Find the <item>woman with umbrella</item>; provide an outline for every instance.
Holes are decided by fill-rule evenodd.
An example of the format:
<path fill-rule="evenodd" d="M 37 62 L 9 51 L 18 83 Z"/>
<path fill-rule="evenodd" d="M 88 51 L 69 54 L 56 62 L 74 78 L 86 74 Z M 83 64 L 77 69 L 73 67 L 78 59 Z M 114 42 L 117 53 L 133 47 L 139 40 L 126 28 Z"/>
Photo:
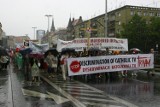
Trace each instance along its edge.
<path fill-rule="evenodd" d="M 57 59 L 54 55 L 53 56 L 51 52 L 49 52 L 46 58 L 47 66 L 48 64 L 48 69 L 49 77 L 53 77 L 53 75 L 50 75 L 54 72 L 52 71 L 56 71 L 57 65 Z"/>

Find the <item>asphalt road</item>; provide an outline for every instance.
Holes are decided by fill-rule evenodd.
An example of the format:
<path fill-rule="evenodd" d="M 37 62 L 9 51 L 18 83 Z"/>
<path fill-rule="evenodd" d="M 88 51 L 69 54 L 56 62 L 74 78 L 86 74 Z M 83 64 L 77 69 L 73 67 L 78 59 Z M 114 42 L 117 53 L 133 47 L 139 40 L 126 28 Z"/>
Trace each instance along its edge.
<path fill-rule="evenodd" d="M 74 80 L 63 81 L 61 76 L 56 76 L 53 78 L 47 78 L 46 73 L 42 73 L 41 80 L 43 82 L 37 83 L 24 82 L 24 78 L 23 71 L 18 71 L 11 66 L 6 70 L 0 71 L 0 107 L 159 107 L 160 103 L 160 74 L 158 73 L 154 76 L 148 76 L 145 71 L 139 71 L 137 77 L 132 77 L 130 76 L 126 78 L 121 78 L 113 80 L 106 80 L 108 81 L 101 80 L 97 81 L 92 80 L 92 81 Z"/>

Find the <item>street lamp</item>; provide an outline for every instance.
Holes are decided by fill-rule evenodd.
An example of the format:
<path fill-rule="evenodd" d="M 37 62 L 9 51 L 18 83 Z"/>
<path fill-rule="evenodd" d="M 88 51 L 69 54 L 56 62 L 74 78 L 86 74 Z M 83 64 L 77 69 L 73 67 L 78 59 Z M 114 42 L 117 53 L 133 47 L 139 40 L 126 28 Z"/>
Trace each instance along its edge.
<path fill-rule="evenodd" d="M 35 34 L 35 29 L 38 27 L 32 27 L 34 31 L 34 39 L 36 39 Z"/>
<path fill-rule="evenodd" d="M 109 37 L 106 35 L 108 34 L 107 29 L 107 0 L 104 1 L 106 1 L 105 6 L 105 37 Z"/>
<path fill-rule="evenodd" d="M 156 49 L 158 52 L 158 44 L 156 44 Z"/>
<path fill-rule="evenodd" d="M 51 15 L 45 15 L 48 19 L 48 33 L 49 31 L 49 25 L 50 21 L 49 23 L 49 18 L 53 16 Z"/>

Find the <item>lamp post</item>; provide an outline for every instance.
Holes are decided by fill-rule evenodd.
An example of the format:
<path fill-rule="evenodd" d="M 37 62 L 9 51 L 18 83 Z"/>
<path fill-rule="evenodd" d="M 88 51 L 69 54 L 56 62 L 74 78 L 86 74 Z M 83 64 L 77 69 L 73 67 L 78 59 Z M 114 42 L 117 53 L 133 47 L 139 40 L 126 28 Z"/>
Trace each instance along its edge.
<path fill-rule="evenodd" d="M 36 39 L 35 34 L 35 29 L 38 27 L 32 27 L 34 31 L 34 39 Z"/>
<path fill-rule="evenodd" d="M 158 44 L 156 44 L 156 49 L 158 52 Z"/>
<path fill-rule="evenodd" d="M 106 4 L 105 2 L 105 37 L 109 37 L 108 36 L 107 33 L 108 35 L 107 28 L 107 0 L 105 0 Z"/>
<path fill-rule="evenodd" d="M 49 27 L 50 21 L 49 23 L 49 18 L 53 16 L 51 15 L 45 15 L 48 19 L 48 33 L 49 31 Z"/>

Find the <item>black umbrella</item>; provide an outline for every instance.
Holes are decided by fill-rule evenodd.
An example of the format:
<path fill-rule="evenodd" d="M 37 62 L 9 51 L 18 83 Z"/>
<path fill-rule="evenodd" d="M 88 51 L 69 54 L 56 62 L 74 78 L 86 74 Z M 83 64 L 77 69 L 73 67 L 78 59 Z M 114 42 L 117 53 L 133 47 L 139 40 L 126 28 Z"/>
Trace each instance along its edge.
<path fill-rule="evenodd" d="M 19 51 L 24 57 L 26 54 L 30 54 L 32 51 L 32 49 L 31 48 L 25 48 Z"/>
<path fill-rule="evenodd" d="M 56 48 L 52 48 L 48 50 L 45 52 L 45 58 L 49 53 L 50 51 L 52 55 L 53 54 L 55 56 L 59 55 L 58 54 L 58 52 Z"/>
<path fill-rule="evenodd" d="M 0 56 L 6 56 L 7 55 L 8 57 L 8 54 L 6 50 L 4 48 L 0 47 Z"/>
<path fill-rule="evenodd" d="M 75 51 L 75 49 L 71 48 L 63 48 L 61 52 L 61 54 L 70 53 L 74 53 Z"/>
<path fill-rule="evenodd" d="M 95 47 L 96 48 L 92 47 L 94 48 L 89 48 L 88 51 L 91 52 L 98 51 L 102 51 L 100 49 Z"/>

